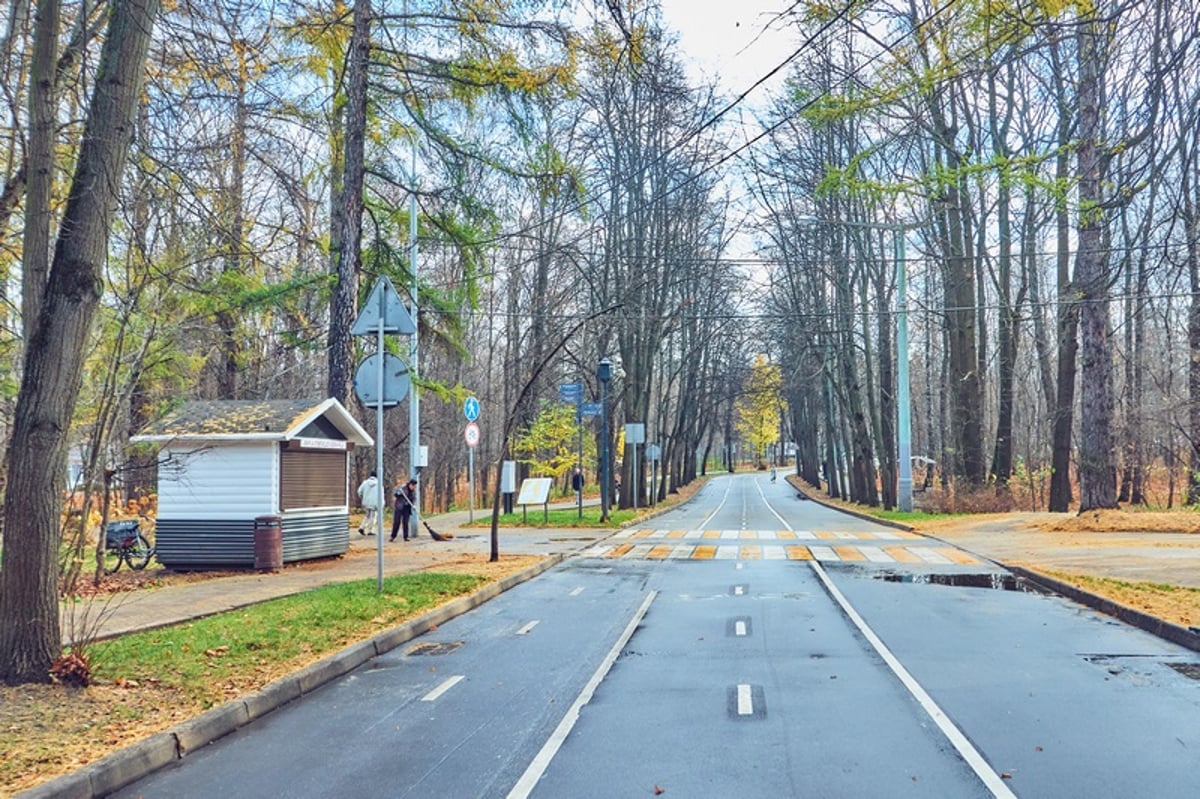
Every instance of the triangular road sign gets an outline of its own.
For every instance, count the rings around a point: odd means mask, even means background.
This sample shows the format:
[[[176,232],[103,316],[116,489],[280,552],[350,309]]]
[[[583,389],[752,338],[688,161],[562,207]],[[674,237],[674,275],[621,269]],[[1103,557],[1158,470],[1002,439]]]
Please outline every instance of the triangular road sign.
[[[375,284],[367,301],[362,308],[352,327],[352,335],[361,336],[377,334],[381,317],[383,321],[383,330],[385,334],[412,335],[417,331],[413,318],[403,304],[400,297],[388,277],[382,276]]]

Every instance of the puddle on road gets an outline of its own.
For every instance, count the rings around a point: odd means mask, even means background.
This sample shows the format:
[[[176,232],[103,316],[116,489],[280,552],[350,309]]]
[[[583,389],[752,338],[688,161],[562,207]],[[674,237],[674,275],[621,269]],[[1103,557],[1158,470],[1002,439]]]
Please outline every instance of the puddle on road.
[[[874,575],[874,578],[888,582],[938,585],[979,588],[1008,591],[1016,591],[1040,594],[1049,593],[1032,582],[1008,573],[904,573],[886,572]]]

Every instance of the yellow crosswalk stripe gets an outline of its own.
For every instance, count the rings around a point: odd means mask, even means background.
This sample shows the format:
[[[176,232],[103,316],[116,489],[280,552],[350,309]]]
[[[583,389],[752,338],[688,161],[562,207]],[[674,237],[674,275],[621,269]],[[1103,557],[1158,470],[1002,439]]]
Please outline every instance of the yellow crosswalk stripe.
[[[739,555],[742,560],[757,560],[761,559],[761,546],[757,545],[741,545]]]
[[[778,538],[782,539],[791,540],[796,540],[797,536],[795,532],[791,531],[781,531],[777,533]]]
[[[685,535],[686,531],[682,530],[673,530],[668,533],[666,537],[670,539],[676,539],[681,538]]]
[[[833,547],[834,551],[842,560],[851,561],[860,561],[865,560],[865,557],[857,547],[844,545]]]
[[[701,545],[696,547],[692,555],[693,559],[715,559],[716,547],[711,545]]]
[[[892,546],[888,547],[884,547],[884,552],[889,555],[897,561],[903,563],[918,563],[923,562],[919,557],[902,546]]]
[[[822,531],[815,531],[814,534],[815,537],[822,540],[834,540],[838,538],[834,533],[830,532]]]
[[[621,544],[616,547],[606,555],[606,557],[613,558],[619,558],[623,556],[633,549],[633,544]]]
[[[705,530],[702,537],[705,539],[712,539],[721,537],[721,531]]]
[[[652,548],[647,555],[647,558],[652,559],[666,559],[674,547],[671,545],[659,545]]]
[[[797,545],[793,545],[786,548],[788,560],[813,560],[812,555],[807,546]]]
[[[977,564],[979,561],[969,554],[959,549],[947,547],[948,548],[939,548],[935,550],[957,564]]]

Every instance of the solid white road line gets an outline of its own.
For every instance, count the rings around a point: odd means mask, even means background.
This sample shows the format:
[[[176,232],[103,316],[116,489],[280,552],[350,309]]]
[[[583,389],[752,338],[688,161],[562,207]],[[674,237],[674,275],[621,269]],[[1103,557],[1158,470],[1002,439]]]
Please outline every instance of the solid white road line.
[[[1016,799],[1015,795],[964,735],[866,623],[832,581],[819,563],[811,561],[810,566],[820,579],[829,595],[836,601],[850,620],[859,630],[909,692],[913,696],[993,795],[999,799]]]
[[[740,716],[749,716],[754,714],[753,706],[751,685],[747,684],[739,684],[737,687],[737,714]]]
[[[573,596],[572,597],[580,595],[585,589],[584,587],[580,586],[575,588],[569,592],[569,596]]]
[[[425,695],[421,700],[425,702],[432,702],[436,700],[451,688],[459,682],[465,679],[465,675],[457,675],[447,679],[436,688]]]
[[[529,622],[516,631],[516,635],[525,635],[529,633],[539,622],[539,620],[534,620]]]
[[[508,794],[508,799],[523,799],[529,795],[564,742],[578,719],[581,708],[588,703],[640,623],[657,595],[657,591],[651,591],[637,610],[621,635],[615,643],[549,738]]]

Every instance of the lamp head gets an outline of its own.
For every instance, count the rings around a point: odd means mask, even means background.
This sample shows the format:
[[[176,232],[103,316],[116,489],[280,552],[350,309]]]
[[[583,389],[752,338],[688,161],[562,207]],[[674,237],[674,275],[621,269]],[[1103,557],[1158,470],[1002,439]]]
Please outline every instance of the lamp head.
[[[602,383],[606,383],[610,381],[612,376],[612,363],[607,357],[602,359],[599,363],[597,371],[597,377]]]

